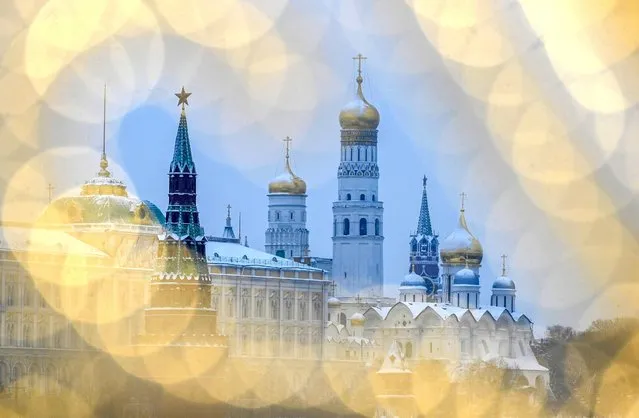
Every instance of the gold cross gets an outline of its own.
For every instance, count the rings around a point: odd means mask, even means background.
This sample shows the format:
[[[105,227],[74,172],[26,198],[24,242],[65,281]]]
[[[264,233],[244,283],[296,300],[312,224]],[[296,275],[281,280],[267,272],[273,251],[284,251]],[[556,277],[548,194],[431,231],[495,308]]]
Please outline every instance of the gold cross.
[[[461,200],[461,211],[464,211],[465,209],[464,205],[465,203],[465,199],[467,196],[467,194],[463,192],[460,194]]]
[[[288,135],[283,141],[285,142],[286,146],[286,159],[290,158],[289,157],[289,152],[290,144],[292,141],[292,137],[291,139]]]
[[[502,260],[502,276],[506,277],[506,261],[507,255],[504,254],[501,256]]]
[[[48,192],[48,200],[50,204],[52,200],[52,193],[55,188],[51,183],[49,183],[47,188]]]
[[[185,105],[189,105],[188,101],[188,97],[193,93],[187,93],[184,88],[183,86],[180,93],[175,93],[175,96],[179,97],[178,98],[178,106],[182,105],[182,110],[186,109],[185,108]]]
[[[353,57],[354,60],[358,60],[358,76],[361,77],[361,72],[362,60],[364,60],[368,58],[361,55],[363,54],[359,53],[356,57]]]

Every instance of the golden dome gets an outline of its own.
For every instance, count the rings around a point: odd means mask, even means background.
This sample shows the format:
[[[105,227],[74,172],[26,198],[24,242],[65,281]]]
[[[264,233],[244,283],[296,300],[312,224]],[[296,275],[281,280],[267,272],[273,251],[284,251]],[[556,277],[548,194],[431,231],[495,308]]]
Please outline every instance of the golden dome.
[[[483,249],[480,243],[469,230],[465,218],[463,206],[460,214],[457,228],[445,239],[441,242],[440,249],[440,254],[442,262],[446,264],[458,264],[479,265],[483,257]]]
[[[289,149],[289,144],[291,140],[288,136],[284,141],[286,142],[285,171],[270,182],[268,188],[269,193],[278,193],[285,194],[302,195],[306,194],[306,184],[304,180],[294,174],[290,166]]]
[[[339,121],[342,129],[377,129],[380,121],[380,116],[377,109],[365,99],[362,90],[362,79],[361,75],[358,75],[357,80],[358,85],[357,90],[357,95],[356,99],[348,103],[340,112],[339,117]]]
[[[350,319],[352,327],[353,326],[362,326],[366,323],[366,319],[362,313],[357,312],[352,315]]]

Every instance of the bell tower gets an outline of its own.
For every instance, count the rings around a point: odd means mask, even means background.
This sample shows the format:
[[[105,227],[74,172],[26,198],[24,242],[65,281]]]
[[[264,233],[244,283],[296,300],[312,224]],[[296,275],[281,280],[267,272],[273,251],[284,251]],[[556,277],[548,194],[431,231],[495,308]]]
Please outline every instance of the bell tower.
[[[362,61],[366,58],[359,54],[354,59],[358,61],[357,89],[354,100],[347,104],[340,112],[339,121],[341,126],[340,163],[338,169],[338,196],[333,205],[333,260],[332,271],[334,280],[338,283],[340,296],[353,296],[357,294],[378,297],[383,296],[383,205],[379,198],[378,188],[379,170],[377,163],[377,129],[380,117],[376,108],[365,99],[363,92]]]

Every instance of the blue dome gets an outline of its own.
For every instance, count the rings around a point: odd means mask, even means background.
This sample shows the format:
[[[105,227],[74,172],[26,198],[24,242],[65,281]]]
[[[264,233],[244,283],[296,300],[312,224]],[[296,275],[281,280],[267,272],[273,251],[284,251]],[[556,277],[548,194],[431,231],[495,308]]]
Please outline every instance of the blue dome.
[[[404,277],[404,281],[401,282],[400,286],[403,287],[426,287],[426,284],[423,278],[419,275],[413,272],[410,273]]]
[[[468,268],[464,268],[456,273],[453,280],[453,285],[474,285],[479,286],[479,278],[472,270]]]
[[[516,289],[513,280],[505,276],[501,276],[496,279],[492,286],[492,289],[507,289],[514,290]]]

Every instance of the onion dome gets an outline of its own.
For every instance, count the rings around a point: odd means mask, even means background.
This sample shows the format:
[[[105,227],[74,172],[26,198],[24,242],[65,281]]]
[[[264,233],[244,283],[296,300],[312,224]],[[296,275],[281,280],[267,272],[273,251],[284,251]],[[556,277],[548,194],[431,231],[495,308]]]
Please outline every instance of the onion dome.
[[[405,276],[403,281],[401,282],[400,287],[426,287],[426,284],[422,276],[418,275],[412,271],[407,275]]]
[[[285,171],[270,182],[268,188],[269,193],[278,193],[285,194],[302,195],[306,194],[306,185],[305,181],[293,173],[290,165],[289,146],[291,140],[288,136],[284,141],[286,142]]]
[[[467,267],[462,269],[455,274],[453,280],[453,285],[465,286],[469,285],[474,286],[480,286],[479,278],[474,271]]]
[[[483,257],[483,250],[481,244],[473,234],[469,230],[465,218],[463,203],[462,204],[457,228],[440,243],[440,256],[444,264],[462,264],[466,262],[470,265],[479,265]]]
[[[356,79],[358,85],[355,99],[347,104],[340,112],[339,117],[339,122],[342,129],[372,130],[377,129],[380,121],[380,116],[377,109],[365,99],[362,90],[362,85],[363,79],[361,75],[361,59],[358,71],[358,76]]]
[[[352,327],[353,326],[362,326],[366,323],[366,319],[363,314],[362,314],[358,312],[352,315],[350,319]]]
[[[513,280],[508,277],[503,276],[499,276],[494,282],[492,286],[492,289],[497,289],[516,290],[515,284],[514,284]]]
[[[506,255],[502,255],[502,271],[501,276],[496,279],[492,285],[492,289],[516,290],[515,284],[513,280],[508,277],[506,273]]]
[[[341,304],[340,300],[335,297],[330,297],[327,302],[328,303],[328,307],[331,308],[340,307],[341,305]]]

